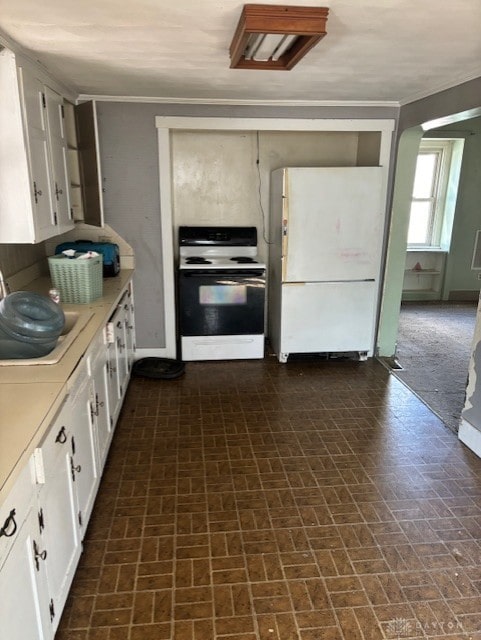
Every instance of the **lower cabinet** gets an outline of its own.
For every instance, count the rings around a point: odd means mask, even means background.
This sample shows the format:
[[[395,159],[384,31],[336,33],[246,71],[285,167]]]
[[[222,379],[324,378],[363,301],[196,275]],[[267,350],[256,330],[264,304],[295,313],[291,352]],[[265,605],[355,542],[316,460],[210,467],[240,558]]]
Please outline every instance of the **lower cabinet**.
[[[73,485],[76,510],[82,539],[83,539],[93,506],[99,483],[99,477],[96,446],[96,438],[94,433],[95,423],[91,412],[90,395],[90,379],[86,378],[83,382],[79,382],[79,389],[72,398],[70,417],[70,468]]]
[[[102,343],[94,346],[89,355],[89,363],[91,379],[90,396],[90,413],[96,439],[97,458],[100,469],[104,465],[113,432],[114,420],[111,411],[111,404],[108,387],[109,383],[109,363],[107,346]]]
[[[107,357],[107,367],[108,375],[107,379],[110,414],[114,421],[117,419],[126,390],[130,375],[135,352],[135,331],[133,293],[130,286],[124,294],[107,324],[105,332],[108,346]]]
[[[38,509],[38,520],[42,552],[46,555],[45,560],[48,587],[51,624],[54,631],[57,627],[75,571],[81,551],[81,544],[92,508],[98,486],[98,478],[93,429],[89,408],[89,379],[86,375],[86,367],[82,366],[76,376],[78,386],[73,394],[68,395],[63,407],[40,445],[34,452],[35,467],[38,487],[37,501]]]
[[[1,613],[1,637],[10,640],[50,640],[53,636],[53,630],[50,621],[50,601],[46,572],[46,561],[48,554],[42,545],[39,530],[36,510],[31,507],[25,520],[16,532],[15,541],[1,568],[0,593]]]
[[[97,335],[67,383],[68,391],[63,404],[17,480],[7,499],[0,507],[0,600],[2,612],[1,637],[10,640],[53,640],[81,553],[83,539],[92,510],[116,421],[128,382],[131,355],[126,347],[128,333],[133,330],[133,309],[129,307],[130,316],[127,321],[124,305],[118,304],[113,316],[122,326],[116,328],[114,340],[109,340],[107,331],[103,330]],[[133,346],[133,337],[128,339]]]

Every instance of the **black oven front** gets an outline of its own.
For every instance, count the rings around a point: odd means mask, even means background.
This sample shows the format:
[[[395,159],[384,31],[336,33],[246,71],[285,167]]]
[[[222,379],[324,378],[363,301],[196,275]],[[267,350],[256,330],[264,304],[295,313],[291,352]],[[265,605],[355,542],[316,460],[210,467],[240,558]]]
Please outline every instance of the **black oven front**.
[[[245,269],[183,269],[179,270],[180,336],[188,336],[260,335],[264,333],[265,269],[247,268]]]

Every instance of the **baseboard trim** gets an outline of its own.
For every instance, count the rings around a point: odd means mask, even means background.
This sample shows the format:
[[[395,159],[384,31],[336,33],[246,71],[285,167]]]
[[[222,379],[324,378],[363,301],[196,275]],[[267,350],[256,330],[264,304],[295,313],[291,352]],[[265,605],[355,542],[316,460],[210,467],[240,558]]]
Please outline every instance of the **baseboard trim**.
[[[481,431],[476,428],[468,422],[463,418],[461,418],[458,434],[459,440],[475,453],[479,457],[481,458]]]
[[[451,301],[478,301],[480,294],[479,290],[451,290],[449,293],[448,300]]]

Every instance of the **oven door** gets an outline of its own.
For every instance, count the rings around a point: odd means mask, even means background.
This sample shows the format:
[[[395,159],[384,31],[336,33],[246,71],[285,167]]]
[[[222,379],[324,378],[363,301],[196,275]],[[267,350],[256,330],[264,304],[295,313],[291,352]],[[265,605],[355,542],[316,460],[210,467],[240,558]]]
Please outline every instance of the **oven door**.
[[[219,270],[199,269],[193,270],[185,269],[179,271],[180,336],[248,335],[264,334],[264,325],[265,269],[236,269]]]

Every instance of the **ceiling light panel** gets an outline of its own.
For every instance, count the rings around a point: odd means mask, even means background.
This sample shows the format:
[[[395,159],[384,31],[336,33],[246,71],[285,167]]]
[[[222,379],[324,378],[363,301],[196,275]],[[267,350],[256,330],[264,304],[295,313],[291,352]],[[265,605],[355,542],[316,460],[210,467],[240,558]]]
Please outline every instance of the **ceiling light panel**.
[[[321,7],[298,7],[283,5],[271,5],[249,4],[244,6],[230,48],[231,68],[254,69],[289,70],[302,59],[306,53],[326,35],[326,25],[329,8]]]

